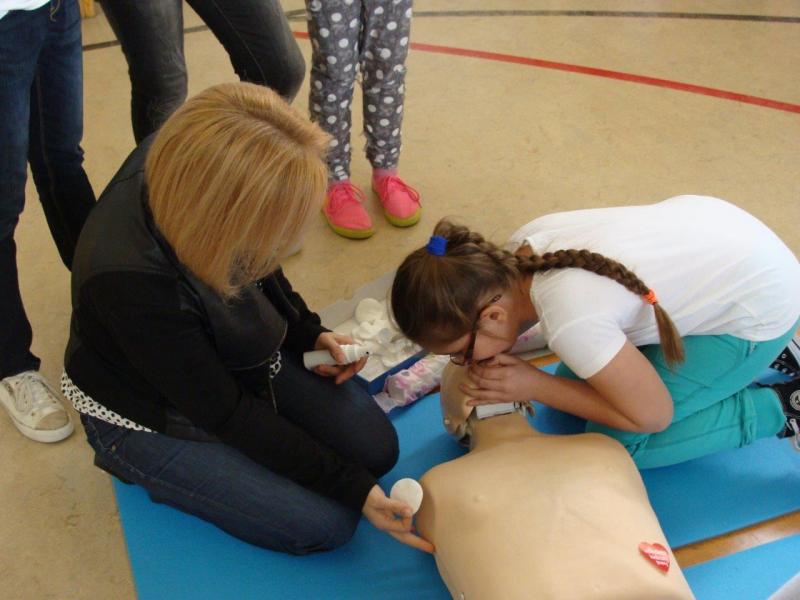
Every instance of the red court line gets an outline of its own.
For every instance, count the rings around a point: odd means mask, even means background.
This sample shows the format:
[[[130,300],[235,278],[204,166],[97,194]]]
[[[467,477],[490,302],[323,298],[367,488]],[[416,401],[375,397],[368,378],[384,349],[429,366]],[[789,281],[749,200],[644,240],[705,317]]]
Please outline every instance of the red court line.
[[[800,105],[697,85],[622,72],[512,55],[476,50],[420,43],[412,43],[411,48],[419,51],[517,64],[553,70],[569,72],[670,89],[708,96],[800,114]],[[308,32],[294,32],[296,38],[308,39]]]

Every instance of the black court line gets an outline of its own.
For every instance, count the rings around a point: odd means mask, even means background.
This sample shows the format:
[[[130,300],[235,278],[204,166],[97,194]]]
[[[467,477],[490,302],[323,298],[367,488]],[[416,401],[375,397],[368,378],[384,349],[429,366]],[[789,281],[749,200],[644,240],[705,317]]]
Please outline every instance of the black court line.
[[[450,10],[436,11],[419,11],[415,10],[413,14],[414,18],[421,17],[600,17],[623,18],[643,18],[738,21],[780,23],[800,23],[800,17],[793,17],[757,15],[699,13],[669,12],[635,11],[603,11],[581,10]],[[298,9],[285,12],[289,20],[306,20],[306,9]]]
[[[449,10],[445,11],[414,11],[414,18],[437,17],[550,17],[557,16],[580,17],[647,18],[732,21],[775,23],[800,23],[800,17],[783,17],[779,16],[697,13],[661,12],[627,11],[531,10],[504,10],[470,11]],[[115,40],[84,45],[82,50],[87,51],[119,46],[119,42]],[[306,21],[306,9],[297,9],[285,12],[288,21]],[[184,28],[184,33],[191,33],[209,30],[206,25]]]

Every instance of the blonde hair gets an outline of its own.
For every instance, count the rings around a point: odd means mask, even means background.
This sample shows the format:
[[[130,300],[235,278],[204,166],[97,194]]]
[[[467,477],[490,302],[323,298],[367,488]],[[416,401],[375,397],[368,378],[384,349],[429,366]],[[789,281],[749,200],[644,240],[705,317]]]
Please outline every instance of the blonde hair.
[[[484,239],[481,235],[443,219],[435,227],[434,234],[447,239],[445,255],[431,255],[426,248],[417,249],[405,259],[397,271],[391,290],[391,305],[394,318],[404,335],[423,346],[433,341],[452,341],[470,331],[478,310],[489,294],[506,290],[525,273],[545,272],[553,269],[580,268],[610,278],[653,305],[662,351],[666,362],[671,367],[685,360],[682,340],[668,313],[663,309],[648,286],[621,263],[589,250],[566,249],[528,257],[513,254]]]
[[[235,296],[241,287],[266,276],[275,270],[293,243],[298,241],[304,225],[321,202],[327,182],[327,169],[324,158],[330,139],[321,129],[292,108],[276,93],[263,86],[247,83],[225,83],[208,88],[190,99],[169,118],[156,135],[146,160],[145,173],[149,194],[149,203],[155,223],[180,260],[191,272],[226,298]]]

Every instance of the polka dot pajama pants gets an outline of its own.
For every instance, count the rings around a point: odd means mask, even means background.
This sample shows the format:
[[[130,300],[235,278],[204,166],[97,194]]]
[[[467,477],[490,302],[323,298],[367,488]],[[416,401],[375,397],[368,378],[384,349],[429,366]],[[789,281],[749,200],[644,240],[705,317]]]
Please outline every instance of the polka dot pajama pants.
[[[364,123],[367,157],[373,168],[390,169],[397,167],[400,152],[406,58],[408,50],[413,0],[307,0],[308,29],[312,44],[311,84],[309,106],[312,119],[333,136],[328,157],[330,177],[336,180],[349,179],[351,112],[356,70],[360,70],[362,82]]]

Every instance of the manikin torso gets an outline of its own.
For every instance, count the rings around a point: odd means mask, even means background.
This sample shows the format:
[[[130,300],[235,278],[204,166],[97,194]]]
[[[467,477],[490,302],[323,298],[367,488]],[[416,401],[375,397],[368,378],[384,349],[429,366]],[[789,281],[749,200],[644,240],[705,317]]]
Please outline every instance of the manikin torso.
[[[532,428],[524,416],[513,413],[470,422],[473,449],[467,455],[432,468],[421,479],[425,497],[416,518],[419,533],[435,545],[437,566],[452,596],[460,600],[570,599],[636,600],[689,599],[694,597],[670,551],[670,568],[665,574],[639,552],[640,542],[658,543],[668,548],[665,537],[649,503],[641,478],[629,455],[618,442],[600,434],[557,436],[541,434]],[[443,407],[448,430],[469,411],[457,386],[463,370],[448,368],[442,386]]]

